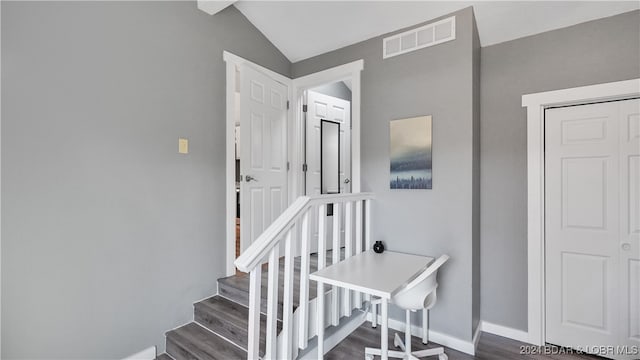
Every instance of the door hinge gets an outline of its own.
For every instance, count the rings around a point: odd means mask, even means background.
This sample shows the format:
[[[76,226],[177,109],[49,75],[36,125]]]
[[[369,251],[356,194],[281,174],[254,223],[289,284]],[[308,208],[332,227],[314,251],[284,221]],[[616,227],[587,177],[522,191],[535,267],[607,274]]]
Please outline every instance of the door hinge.
[[[302,165],[302,168],[303,172],[307,172],[307,170],[308,168],[306,163]]]
[[[289,109],[290,107],[290,102],[288,99],[286,103],[286,108]]]
[[[305,103],[305,105],[303,105],[302,109],[305,114],[308,110],[308,107]]]
[[[288,171],[290,170],[290,162],[287,162],[286,165],[287,172]]]

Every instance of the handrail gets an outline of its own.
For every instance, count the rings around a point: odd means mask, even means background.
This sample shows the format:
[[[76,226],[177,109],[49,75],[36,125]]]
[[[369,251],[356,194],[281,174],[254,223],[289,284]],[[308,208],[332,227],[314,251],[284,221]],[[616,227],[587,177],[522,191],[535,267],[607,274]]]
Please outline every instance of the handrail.
[[[341,203],[343,202],[373,199],[373,193],[347,193],[345,194],[338,194],[307,196],[299,196],[249,247],[234,262],[235,266],[241,271],[248,272],[252,270],[262,262],[272,248],[278,245],[279,240],[290,227],[293,226],[298,218],[308,207],[321,204]]]
[[[374,193],[345,193],[341,194],[333,194],[319,195],[309,196],[311,205],[327,204],[336,203],[340,203],[352,201],[365,200],[374,199]]]

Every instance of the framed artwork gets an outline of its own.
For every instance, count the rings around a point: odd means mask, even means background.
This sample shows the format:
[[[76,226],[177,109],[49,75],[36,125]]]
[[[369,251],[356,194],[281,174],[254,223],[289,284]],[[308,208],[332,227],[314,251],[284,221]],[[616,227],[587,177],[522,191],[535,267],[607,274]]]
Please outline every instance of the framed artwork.
[[[390,189],[432,189],[432,116],[421,116],[418,117],[394,120],[390,121]]]

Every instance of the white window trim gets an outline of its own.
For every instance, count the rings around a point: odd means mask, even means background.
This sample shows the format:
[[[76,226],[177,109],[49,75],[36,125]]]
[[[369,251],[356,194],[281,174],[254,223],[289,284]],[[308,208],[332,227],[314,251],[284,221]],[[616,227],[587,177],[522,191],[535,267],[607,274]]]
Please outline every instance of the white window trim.
[[[537,345],[543,345],[546,339],[545,324],[545,293],[544,272],[545,266],[544,211],[545,207],[544,200],[544,112],[546,108],[553,107],[623,99],[640,96],[640,79],[628,80],[552,91],[522,95],[522,106],[527,108],[527,187],[528,195],[527,212],[528,227],[527,231],[528,253],[528,338],[530,343]]]

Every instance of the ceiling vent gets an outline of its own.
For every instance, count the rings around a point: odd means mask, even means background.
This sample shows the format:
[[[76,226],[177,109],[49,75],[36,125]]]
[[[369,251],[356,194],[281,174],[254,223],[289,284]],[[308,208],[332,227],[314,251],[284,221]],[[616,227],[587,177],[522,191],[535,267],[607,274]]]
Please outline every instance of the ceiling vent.
[[[450,41],[455,39],[455,16],[417,28],[388,37],[383,39],[383,59],[403,54],[431,46]]]

